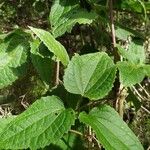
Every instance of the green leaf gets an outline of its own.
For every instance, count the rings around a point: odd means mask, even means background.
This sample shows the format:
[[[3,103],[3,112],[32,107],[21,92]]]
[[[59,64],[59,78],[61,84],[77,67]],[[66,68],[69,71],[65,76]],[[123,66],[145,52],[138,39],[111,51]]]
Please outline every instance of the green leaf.
[[[35,149],[42,148],[50,144],[50,143],[54,143],[58,141],[71,127],[74,123],[75,119],[75,114],[73,110],[71,109],[65,109],[62,102],[61,101],[58,97],[54,96],[47,96],[49,97],[44,97],[38,100],[33,104],[23,113],[17,117],[6,126],[0,134],[0,148],[3,149],[28,149],[26,148]]]
[[[13,116],[11,116],[7,118],[0,118],[0,133],[1,135],[1,131],[2,133],[3,131],[8,124],[16,117]]]
[[[72,1],[68,0],[55,0],[52,6],[50,14],[50,21],[52,29],[52,34],[53,32],[54,37],[58,37],[62,35],[66,32],[71,32],[71,31],[73,27],[76,23],[83,24],[90,24],[97,18],[97,14],[91,11],[92,12],[89,12],[85,9],[81,8],[77,0]]]
[[[13,68],[8,66],[2,67],[0,67],[0,89],[1,89],[10,85],[12,85],[13,81],[14,82],[20,77],[25,74],[26,70],[26,65],[22,65],[21,67]]]
[[[81,137],[73,133],[69,133],[65,135],[64,135],[62,139],[60,139],[57,143],[53,144],[52,144],[49,146],[43,149],[46,150],[77,150],[75,149],[79,150],[83,150],[85,149],[84,144],[84,142]]]
[[[119,71],[120,76],[120,80],[123,85],[127,87],[129,87],[141,82],[144,79],[145,75],[144,69],[142,65],[138,65],[127,62],[123,61],[125,62],[118,62],[117,64]]]
[[[78,95],[70,93],[65,89],[63,85],[58,85],[57,88],[53,89],[50,93],[47,94],[52,95],[57,95],[62,101],[63,99],[63,103],[64,102],[66,107],[69,108],[71,108],[75,110],[76,109],[77,109],[78,104],[81,99],[81,95]]]
[[[26,66],[25,64],[27,61],[28,54],[27,56],[28,48],[28,43],[25,39],[18,35],[14,35],[6,42],[4,42],[0,44],[0,89],[1,89],[7,86],[12,84],[15,81],[22,75],[24,74],[26,70]]]
[[[131,11],[138,13],[143,13],[143,14],[145,17],[146,19],[146,10],[144,2],[141,0],[134,0],[136,1],[130,0],[125,0],[123,1],[122,1],[121,5],[121,9],[123,9]]]
[[[145,63],[146,55],[145,57],[145,52],[144,48],[143,43],[141,43],[137,41],[138,42],[132,42],[129,46],[128,51],[132,58],[129,59],[129,61],[133,61],[132,62],[141,64]]]
[[[44,30],[31,27],[29,27],[40,39],[47,47],[50,51],[54,53],[54,54],[63,64],[64,65],[66,66],[67,65],[69,61],[69,57],[66,50],[63,45],[56,40],[55,39],[50,33]]]
[[[96,100],[102,98],[108,94],[108,93],[112,88],[114,80],[115,80],[116,68],[112,60],[106,53],[102,52],[102,53],[99,52],[97,53],[88,54],[80,56],[79,55],[75,55],[70,62],[67,69],[65,70],[64,81],[64,85],[65,87],[70,93],[79,94],[92,100]]]
[[[150,65],[146,65],[143,67],[145,72],[146,76],[150,77]]]
[[[104,147],[107,150],[144,150],[141,144],[137,138],[131,130],[127,125],[119,116],[117,112],[112,108],[111,107],[106,105],[103,105],[98,108],[94,108],[89,114],[82,112],[79,117],[80,121],[92,127],[95,132],[97,137],[100,142]]]
[[[129,46],[128,50],[126,50],[120,46],[118,44],[117,46],[118,50],[122,56],[130,62],[136,64],[144,64],[146,59],[145,52],[143,45],[140,45],[142,44],[131,42],[133,43],[129,44]]]
[[[134,34],[126,29],[122,28],[118,26],[115,31],[116,31],[116,37],[122,40],[126,41],[127,40],[129,36],[134,36]]]
[[[52,84],[51,83],[52,77],[52,61],[50,57],[46,57],[41,54],[40,55],[39,49],[40,51],[40,44],[41,44],[39,40],[34,40],[36,41],[31,42],[30,47],[31,45],[31,56],[32,62],[34,66],[39,74],[42,80],[43,81],[48,85]]]

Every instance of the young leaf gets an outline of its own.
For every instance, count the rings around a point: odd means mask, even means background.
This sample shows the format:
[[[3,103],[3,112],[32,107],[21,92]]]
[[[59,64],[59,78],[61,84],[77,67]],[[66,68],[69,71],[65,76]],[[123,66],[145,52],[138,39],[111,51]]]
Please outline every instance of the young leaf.
[[[112,88],[114,80],[115,80],[116,68],[112,60],[106,53],[102,52],[103,53],[97,52],[99,53],[88,54],[80,56],[78,55],[74,56],[70,62],[67,69],[65,70],[64,81],[64,85],[67,90],[71,93],[78,94],[82,94],[80,95],[90,98],[88,99],[96,100],[102,98],[108,94],[108,93]]]
[[[89,114],[82,112],[79,117],[80,121],[92,127],[95,132],[97,137],[100,142],[104,147],[107,150],[144,150],[141,144],[138,140],[137,138],[131,130],[127,125],[119,116],[117,112],[112,108],[111,107],[106,105],[103,105],[98,108],[94,108]]]
[[[38,100],[32,105],[23,113],[14,119],[9,123],[7,125],[0,134],[0,149],[28,149],[26,148],[35,149],[42,148],[50,144],[50,143],[54,143],[58,141],[70,128],[72,124],[74,124],[75,119],[75,115],[73,110],[71,109],[65,109],[63,105],[63,104],[58,97],[54,96],[47,96],[49,97],[44,97],[39,100]]]
[[[65,49],[63,45],[56,40],[55,39],[50,33],[44,30],[31,27],[29,27],[40,39],[47,47],[50,51],[54,53],[54,54],[63,64],[64,65],[66,66],[67,65],[69,61],[69,57],[66,50]]]
[[[143,66],[134,64],[127,62],[123,61],[125,62],[118,62],[117,64],[119,71],[120,76],[120,80],[123,85],[127,87],[129,87],[141,82],[144,78],[145,76],[145,72]]]
[[[58,37],[62,35],[66,32],[71,32],[71,31],[73,27],[76,23],[83,24],[90,24],[97,18],[97,14],[91,11],[92,12],[89,12],[85,9],[81,8],[78,2],[78,0],[71,1],[65,0],[55,0],[51,9],[50,16],[50,21],[52,28],[52,32],[54,36],[54,37]]]

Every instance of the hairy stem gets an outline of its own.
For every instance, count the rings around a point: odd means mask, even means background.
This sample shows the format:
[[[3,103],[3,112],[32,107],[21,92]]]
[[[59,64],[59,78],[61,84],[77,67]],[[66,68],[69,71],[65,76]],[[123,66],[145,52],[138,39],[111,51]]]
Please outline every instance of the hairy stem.
[[[117,74],[117,78],[115,82],[115,90],[114,88],[116,95],[115,93],[116,100],[115,105],[116,109],[119,113],[122,118],[123,118],[124,108],[124,102],[126,97],[124,93],[124,91],[122,95],[122,90],[123,88],[119,81],[118,72]],[[117,51],[116,46],[116,37],[115,28],[114,21],[113,6],[113,0],[110,0],[110,23],[111,29],[112,41],[113,47],[114,59],[115,63],[120,60],[120,57]]]

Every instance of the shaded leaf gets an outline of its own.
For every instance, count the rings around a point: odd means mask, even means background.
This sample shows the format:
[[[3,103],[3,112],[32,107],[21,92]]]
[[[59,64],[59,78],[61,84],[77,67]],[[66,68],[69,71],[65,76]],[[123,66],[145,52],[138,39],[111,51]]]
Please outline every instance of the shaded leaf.
[[[77,135],[72,133],[69,133],[65,135],[64,134],[63,138],[56,143],[55,144],[51,144],[51,145],[43,149],[46,150],[75,150],[80,149],[78,150],[83,150],[85,149],[83,145],[83,142],[80,136]]]
[[[39,49],[40,49],[39,47],[41,43],[37,40],[36,40],[32,42],[31,45],[31,56],[32,62],[34,66],[39,74],[41,78],[45,83],[49,85],[51,84],[52,76],[52,61],[50,57],[46,57],[41,54],[40,55]]]
[[[57,88],[53,89],[50,93],[47,94],[52,95],[56,95],[60,98],[62,98],[60,99],[64,101],[62,102],[64,102],[66,107],[69,108],[76,109],[77,106],[80,99],[81,99],[81,95],[78,95],[67,92],[67,91],[64,87],[63,85],[58,85]]]
[[[67,65],[69,61],[69,57],[66,50],[63,45],[56,40],[55,39],[50,33],[44,30],[31,27],[29,27],[40,39],[48,48],[63,64],[64,65],[66,66]]]

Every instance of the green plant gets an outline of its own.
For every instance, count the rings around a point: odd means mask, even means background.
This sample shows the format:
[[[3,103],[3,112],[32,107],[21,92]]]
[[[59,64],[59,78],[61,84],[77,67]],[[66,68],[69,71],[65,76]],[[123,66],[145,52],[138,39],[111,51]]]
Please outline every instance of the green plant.
[[[123,104],[127,96],[127,88],[132,93],[131,88],[136,84],[141,82],[146,76],[150,76],[150,65],[146,64],[146,58],[143,46],[144,35],[130,28],[123,27],[118,20],[116,24],[117,27],[115,35],[113,9],[120,11],[133,11],[135,14],[139,12],[139,16],[146,22],[148,22],[147,14],[149,9],[149,3],[138,0],[134,4],[130,1],[120,1],[113,6],[112,0],[108,8],[108,2],[95,0],[80,1],[78,0],[71,1],[67,0],[54,0],[51,10],[49,18],[51,24],[51,28],[50,32],[45,30],[32,27],[28,30],[16,30],[8,34],[4,34],[0,36],[0,90],[13,84],[16,80],[21,78],[26,75],[28,66],[32,64],[39,75],[45,87],[46,92],[42,93],[40,98],[33,103],[27,110],[15,117],[0,119],[0,148],[3,149],[46,149],[46,147],[54,149],[58,147],[62,149],[72,149],[78,146],[80,150],[86,147],[90,149],[103,147],[108,150],[114,149],[119,150],[140,150],[144,149],[140,142],[121,117],[123,112]],[[77,23],[85,27],[92,28],[94,33],[89,35],[92,44],[93,36],[95,44],[92,48],[97,50],[93,53],[86,51],[84,55],[76,54],[70,59],[71,55],[59,41],[57,37],[61,37],[66,33],[70,33]],[[119,114],[103,100],[112,101],[116,103]],[[123,42],[128,41],[128,37],[132,37],[127,49],[123,47]],[[96,39],[105,30],[103,40]],[[78,144],[78,135],[82,137],[82,144]],[[81,31],[81,38],[83,46],[87,40],[82,37]],[[111,14],[111,21],[109,21],[108,9]],[[109,44],[111,41],[110,37],[112,37],[113,45]],[[100,50],[99,44],[105,46]],[[58,66],[54,70],[54,62]],[[137,35],[140,41],[135,40]],[[108,43],[104,41],[106,37]],[[56,74],[54,79],[53,74]]]

